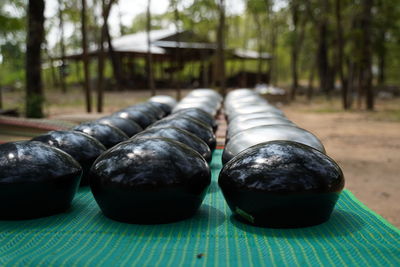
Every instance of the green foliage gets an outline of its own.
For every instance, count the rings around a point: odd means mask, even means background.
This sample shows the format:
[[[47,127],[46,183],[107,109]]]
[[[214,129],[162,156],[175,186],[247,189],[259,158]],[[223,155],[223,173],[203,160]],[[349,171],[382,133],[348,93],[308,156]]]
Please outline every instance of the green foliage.
[[[146,25],[147,21],[146,12],[143,12],[136,16],[133,21],[131,27],[125,30],[129,33],[134,33],[141,32],[146,30]],[[151,30],[156,30],[164,28],[167,25],[171,15],[167,13],[168,14],[161,14],[163,15],[157,14],[152,14],[151,17]]]
[[[180,19],[183,25],[183,29],[189,29],[191,30],[201,37],[206,38],[212,41],[216,41],[216,31],[218,23],[218,8],[217,1],[211,0],[199,0],[197,1],[193,1],[191,5],[184,9],[180,11]]]
[[[24,47],[25,37],[24,33],[25,29],[24,6],[26,1],[15,0],[7,3],[3,1],[0,1],[0,86],[7,85],[12,85],[14,86],[22,81],[24,77],[24,55],[23,51]]]
[[[279,84],[286,84],[290,82],[290,51],[296,40],[294,34],[290,8],[295,4],[299,7],[299,23],[304,29],[304,34],[298,62],[300,84],[305,85],[312,70],[317,73],[315,64],[319,38],[318,21],[322,18],[327,20],[328,28],[329,62],[334,66],[336,56],[335,45],[337,41],[337,31],[335,19],[335,6],[336,0],[241,0],[245,7],[243,14],[226,13],[226,27],[225,42],[227,48],[238,48],[273,53],[274,58],[273,63]],[[11,85],[22,82],[24,78],[25,16],[27,0],[13,0],[9,1],[0,1],[0,85]],[[398,85],[400,81],[400,7],[399,0],[374,0],[373,16],[373,29],[372,34],[374,58],[373,64],[375,69],[379,62],[379,53],[385,52],[386,83]],[[152,30],[160,29],[176,23],[183,29],[190,30],[203,39],[215,42],[218,23],[218,1],[214,0],[170,0],[170,7],[165,14],[152,14]],[[344,71],[347,75],[349,71],[348,62],[358,62],[361,56],[360,45],[363,29],[359,27],[362,1],[341,0],[344,47]],[[77,51],[81,45],[80,26],[81,16],[80,12],[81,0],[61,0],[65,24],[75,27],[77,33],[72,35],[65,40],[67,51]],[[98,43],[101,21],[101,0],[88,1],[88,37],[91,48]],[[124,33],[134,33],[146,30],[146,13],[140,13]],[[70,72],[67,78],[67,83],[72,84],[79,82],[81,78],[76,70],[76,62],[70,62]],[[49,28],[58,28],[58,14],[53,18],[47,18]],[[257,61],[248,61],[244,63],[248,70],[257,71]],[[240,69],[231,61],[227,66],[228,73]],[[112,77],[112,67],[107,62],[105,72],[106,77]],[[59,55],[59,47],[50,48],[49,55]],[[91,66],[93,79],[97,76],[95,62]],[[44,78],[52,76],[50,69],[44,69]],[[276,47],[272,46],[272,37],[276,35]],[[176,5],[178,9],[178,22],[174,12]],[[326,11],[322,5],[323,1],[327,3]],[[183,76],[188,76],[189,71],[185,70]],[[141,66],[144,62],[135,62]],[[51,82],[51,77],[45,80]]]

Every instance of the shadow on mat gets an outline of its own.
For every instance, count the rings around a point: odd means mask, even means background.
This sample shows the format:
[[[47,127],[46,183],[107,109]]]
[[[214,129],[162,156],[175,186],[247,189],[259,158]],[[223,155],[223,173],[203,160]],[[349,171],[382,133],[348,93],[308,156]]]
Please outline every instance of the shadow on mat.
[[[61,211],[57,213],[30,219],[10,220],[0,220],[0,233],[4,231],[6,232],[10,231],[41,232],[50,232],[57,231],[58,227],[60,227],[60,224],[69,223],[73,223],[70,221],[76,221],[78,216],[83,212],[87,206],[83,203],[79,202],[74,202],[67,210]]]
[[[105,225],[115,225],[107,228],[110,229],[108,233],[113,234],[121,234],[133,236],[154,237],[167,237],[180,235],[183,237],[192,237],[202,235],[206,235],[213,229],[224,223],[227,219],[225,214],[218,209],[206,204],[203,204],[194,216],[188,219],[176,222],[164,224],[152,224],[146,225],[121,223],[121,222],[114,221],[106,217],[100,211],[96,216],[96,220],[100,221]]]
[[[332,239],[337,237],[350,235],[361,230],[365,225],[365,223],[359,215],[352,212],[341,210],[334,210],[329,221],[326,222],[319,225],[301,228],[267,228],[252,226],[237,220],[234,215],[230,215],[230,222],[239,229],[246,232],[257,235],[263,235],[276,237],[293,238],[309,238],[321,237],[325,239]]]

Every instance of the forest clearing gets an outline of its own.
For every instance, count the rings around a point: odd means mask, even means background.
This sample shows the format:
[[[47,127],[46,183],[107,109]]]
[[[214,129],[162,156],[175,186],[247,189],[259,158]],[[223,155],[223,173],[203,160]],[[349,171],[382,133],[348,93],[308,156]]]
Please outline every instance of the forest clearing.
[[[99,0],[11,0],[0,4],[0,266],[356,266],[400,266],[400,20],[400,6],[397,0]]]

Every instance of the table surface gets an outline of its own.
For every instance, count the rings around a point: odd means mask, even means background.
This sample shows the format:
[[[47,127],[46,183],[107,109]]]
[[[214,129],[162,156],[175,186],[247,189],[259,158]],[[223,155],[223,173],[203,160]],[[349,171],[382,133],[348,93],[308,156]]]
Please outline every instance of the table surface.
[[[103,216],[92,196],[89,188],[83,188],[77,193],[71,209],[66,213],[33,220],[17,221],[0,221],[0,266],[180,266],[320,266],[324,265],[377,266],[400,266],[400,231],[362,204],[347,189],[342,193],[331,219],[327,222],[318,226],[296,229],[272,229],[255,227],[240,223],[233,218],[217,185],[217,180],[221,165],[221,150],[215,150],[211,164],[213,176],[213,180],[202,206],[193,218],[175,223],[160,225],[134,225],[115,222]]]

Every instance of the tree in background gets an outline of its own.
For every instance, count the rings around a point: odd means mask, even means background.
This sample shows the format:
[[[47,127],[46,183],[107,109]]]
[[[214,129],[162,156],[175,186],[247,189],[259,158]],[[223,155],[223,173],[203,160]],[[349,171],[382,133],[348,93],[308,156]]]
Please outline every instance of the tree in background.
[[[218,81],[218,85],[220,93],[221,93],[224,97],[226,93],[226,89],[225,66],[225,13],[225,1],[223,0],[218,0],[218,7],[219,21],[217,31],[217,59]]]
[[[60,37],[60,47],[61,61],[60,78],[60,82],[61,88],[63,93],[66,93],[66,84],[65,80],[66,74],[66,67],[65,52],[64,31],[64,21],[63,16],[64,18],[63,11],[64,7],[63,6],[63,2],[62,0],[58,0],[58,15],[59,19]]]
[[[266,26],[267,22],[268,15],[268,3],[256,0],[247,0],[247,12],[252,16],[255,26],[255,34],[256,32],[255,38],[257,42],[257,52],[259,53],[259,57],[257,61],[257,73],[256,77],[257,83],[266,82],[261,80],[262,74],[262,68],[264,59],[262,58],[262,54],[265,49],[267,44],[267,40],[268,40],[266,36],[268,31]]]
[[[43,117],[43,104],[44,100],[41,75],[41,68],[42,64],[41,59],[41,47],[44,37],[44,9],[45,5],[44,0],[30,0],[28,3],[28,27],[26,53],[26,117],[39,118]]]
[[[154,79],[153,72],[153,62],[151,50],[151,40],[150,36],[151,26],[151,11],[150,13],[151,0],[148,0],[146,13],[147,17],[146,25],[147,45],[147,60],[146,64],[147,70],[148,88],[149,88],[151,92],[151,96],[155,96],[156,95]]]
[[[89,60],[88,52],[87,31],[87,25],[86,20],[87,22],[86,11],[86,0],[82,0],[81,3],[81,23],[82,45],[82,57],[84,73],[84,88],[85,94],[86,110],[89,114],[92,110],[91,91],[90,81]]]
[[[212,84],[223,87],[224,73],[222,66],[227,68],[231,77],[239,72],[236,61],[221,62],[225,55],[224,49],[241,48],[262,52],[272,52],[273,59],[268,66],[274,84],[279,80],[278,86],[288,86],[292,97],[306,93],[309,99],[315,94],[319,94],[336,96],[340,93],[344,109],[350,109],[354,101],[358,108],[373,109],[375,95],[382,90],[395,93],[399,81],[398,71],[400,67],[400,6],[397,0],[373,0],[355,2],[346,0],[311,0],[307,1],[295,0],[241,0],[247,8],[243,13],[233,13],[227,0],[205,0],[187,1],[171,0],[171,7],[166,14],[152,14],[150,28],[155,29],[165,28],[174,23],[178,30],[191,30],[198,36],[218,44],[218,51],[213,59],[205,58],[200,62],[192,64],[190,71],[181,64],[180,56],[177,52],[171,69],[174,76],[172,85],[179,89],[182,85],[178,81],[198,67],[198,72],[214,74]],[[86,18],[83,18],[79,3],[84,0],[58,0],[59,9],[56,15],[48,20],[48,32],[56,27],[64,28],[81,27],[81,21],[86,20],[85,35],[86,47],[108,48],[109,53],[100,53],[104,58],[99,57],[99,70],[104,68],[104,76],[102,71],[98,71],[99,90],[103,88],[106,79],[112,72],[118,88],[123,78],[120,60],[113,51],[110,32],[107,23],[103,23],[105,12],[102,3],[108,3],[113,0],[97,0],[88,2]],[[31,74],[26,73],[23,64],[25,57],[24,47],[26,38],[24,20],[24,16],[28,0],[14,0],[6,2],[0,1],[0,85],[16,90],[23,88],[19,84]],[[83,47],[80,36],[76,34],[69,36],[62,34],[59,42],[54,46],[42,38],[44,51],[47,56],[43,61],[44,66],[57,66],[48,61],[56,62],[56,56],[62,59],[64,47],[66,51],[76,51]],[[241,70],[257,73],[256,79],[260,81],[260,74],[266,64],[260,60],[242,60]],[[134,19],[134,25],[125,33],[149,30],[148,15],[144,12]],[[70,62],[77,72],[65,79],[68,84],[80,81],[82,64]],[[43,73],[50,79],[44,81],[61,80],[54,67],[44,69]],[[88,111],[90,104],[90,90],[85,92]],[[208,75],[203,75],[203,83],[208,84]],[[106,64],[106,58],[110,59],[111,65]],[[84,72],[90,69],[85,63]],[[90,84],[88,76],[84,84]],[[319,85],[314,87],[314,81],[318,81]],[[49,81],[49,88],[54,87]],[[103,100],[98,99],[99,106]]]
[[[299,61],[300,51],[302,47],[305,31],[305,25],[306,21],[304,12],[305,6],[298,0],[291,0],[289,3],[289,7],[291,15],[292,30],[291,39],[291,65],[292,81],[291,92],[290,96],[292,100],[295,100],[298,87],[299,87],[298,63]]]
[[[24,60],[25,59],[22,44],[24,40],[22,32],[25,30],[24,18],[9,14],[9,13],[4,10],[5,3],[1,1],[0,6],[0,109],[3,109],[2,92],[2,85],[8,85],[16,80],[23,80]],[[18,1],[16,1],[13,6],[18,9],[22,9],[23,3]]]
[[[103,24],[101,28],[101,31],[99,45],[98,59],[97,88],[97,112],[101,113],[103,111],[104,93],[104,89],[105,85],[104,80],[104,66],[105,60],[104,43],[107,39],[108,31],[107,27],[109,15],[113,4],[116,1],[112,0],[108,1],[102,0],[101,4]]]
[[[363,30],[362,36],[361,51],[361,63],[360,84],[366,96],[366,106],[367,110],[374,110],[374,94],[372,86],[372,42],[371,38],[372,32],[372,16],[373,0],[364,0],[362,3],[362,10],[361,27]]]
[[[180,1],[178,0],[171,0],[170,5],[172,9],[173,15],[173,22],[175,26],[176,36],[176,45],[174,55],[174,67],[172,68],[173,76],[173,81],[172,83],[174,87],[175,85],[176,91],[176,97],[179,101],[181,98],[181,86],[179,76],[182,66],[182,60],[181,56],[179,52],[180,42],[180,31],[181,15],[179,10],[178,7]]]
[[[344,45],[345,45],[343,36],[342,11],[342,0],[335,0],[335,10],[337,42],[336,41],[337,46],[336,49],[337,49],[336,53],[337,63],[337,69],[339,76],[341,84],[342,92],[342,103],[343,109],[347,110],[350,107],[348,97],[348,85],[347,80],[344,75],[343,65],[344,53]]]

